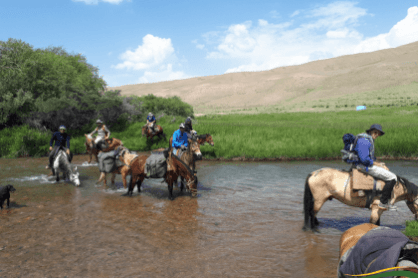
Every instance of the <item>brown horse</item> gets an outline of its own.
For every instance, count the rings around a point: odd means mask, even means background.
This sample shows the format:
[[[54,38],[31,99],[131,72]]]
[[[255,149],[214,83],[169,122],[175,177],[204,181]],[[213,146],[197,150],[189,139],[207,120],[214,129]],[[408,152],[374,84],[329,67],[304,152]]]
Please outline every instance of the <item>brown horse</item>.
[[[123,184],[124,188],[127,188],[126,176],[131,174],[132,172],[132,168],[135,168],[139,160],[141,159],[141,162],[144,158],[146,156],[142,156],[138,157],[138,155],[130,153],[130,151],[126,148],[120,145],[119,150],[119,154],[118,158],[124,165],[120,167],[119,167],[114,171],[112,173],[112,179],[111,177],[112,186],[114,186],[115,182],[115,178],[116,174],[121,174],[122,176]],[[103,179],[104,183],[104,186],[107,187],[106,176],[107,173],[103,172],[102,171],[99,180],[95,183],[97,184],[101,182]]]
[[[185,177],[187,181],[187,189],[192,193],[192,197],[195,197],[197,194],[197,177],[195,177],[192,171],[186,165],[170,154],[168,154],[167,165],[167,171],[165,176],[163,182],[165,181],[168,185],[169,197],[170,201],[174,199],[172,194],[173,188],[173,182],[177,181],[179,176]],[[132,196],[135,185],[137,185],[138,191],[140,193],[140,188],[143,181],[145,177],[144,171],[146,160],[149,156],[141,156],[131,165],[132,171],[132,176],[127,195]]]
[[[373,229],[374,229],[380,226],[378,226],[370,223],[365,223],[353,227],[349,229],[342,234],[340,238],[339,245],[340,250],[339,255],[339,262],[344,254],[351,248],[355,246],[360,239],[362,237],[367,233]],[[402,270],[409,270],[416,273],[418,272],[417,269],[413,268],[402,268]],[[403,278],[407,278],[403,276],[398,276],[396,277]],[[417,254],[418,256],[418,250],[414,250]]]
[[[159,125],[156,125],[155,127],[156,133],[154,134],[152,134],[152,132],[147,126],[143,126],[142,129],[142,137],[146,135],[147,136],[147,140],[150,139],[152,140],[154,136],[158,136],[159,139],[164,138],[166,138],[166,136],[163,132],[163,128]]]
[[[347,205],[365,208],[367,201],[367,196],[358,197],[354,193],[350,181],[350,173],[346,171],[328,168],[323,168],[309,174],[306,180],[304,196],[304,211],[305,217],[304,230],[311,229],[317,231],[318,221],[316,216],[319,211],[325,202],[334,198]],[[407,205],[417,220],[418,217],[418,206],[417,201],[418,187],[404,178],[397,176],[397,183],[394,187],[393,192],[393,197],[391,200],[391,204],[404,200],[407,200]],[[370,203],[371,212],[370,223],[380,225],[380,220],[383,210],[378,208],[379,201],[379,197],[376,195]],[[375,165],[380,165],[376,161]],[[381,166],[387,169],[383,164]]]
[[[92,155],[94,155],[97,163],[98,161],[98,157],[99,150],[95,148],[92,149],[90,146],[94,138],[89,135],[85,134],[86,140],[85,145],[86,147],[86,151],[89,155],[89,159],[88,163],[90,164],[92,159]],[[110,138],[112,139],[105,139],[106,145],[106,149],[102,150],[104,152],[108,152],[114,150],[118,147],[123,145],[122,141],[118,139],[114,138]]]

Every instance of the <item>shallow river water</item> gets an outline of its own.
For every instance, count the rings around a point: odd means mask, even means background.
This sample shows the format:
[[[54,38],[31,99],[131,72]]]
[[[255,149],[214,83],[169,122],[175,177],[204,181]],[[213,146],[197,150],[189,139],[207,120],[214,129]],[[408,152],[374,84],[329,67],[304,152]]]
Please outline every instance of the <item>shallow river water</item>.
[[[336,200],[327,202],[318,214],[320,233],[303,232],[303,195],[305,179],[309,173],[322,167],[349,168],[346,164],[337,161],[317,162],[282,162],[278,163],[254,162],[212,162],[198,161],[197,166],[199,182],[197,198],[191,198],[189,193],[181,193],[176,186],[173,192],[175,200],[169,202],[167,187],[161,180],[144,180],[141,194],[135,191],[132,197],[123,196],[127,190],[122,188],[121,176],[117,176],[115,188],[107,189],[94,185],[99,176],[98,166],[86,166],[87,156],[74,156],[73,165],[78,166],[82,186],[76,188],[69,182],[56,182],[47,180],[45,167],[47,158],[0,159],[0,185],[13,184],[17,190],[11,197],[11,209],[4,208],[0,213],[0,277],[336,277],[340,235],[349,228],[369,221],[370,210],[346,206]],[[398,202],[398,212],[384,212],[380,224],[397,229],[404,229],[405,220],[412,220],[413,216],[404,202]],[[414,162],[396,162],[386,161],[386,165],[394,172],[416,183],[418,179],[418,164]]]

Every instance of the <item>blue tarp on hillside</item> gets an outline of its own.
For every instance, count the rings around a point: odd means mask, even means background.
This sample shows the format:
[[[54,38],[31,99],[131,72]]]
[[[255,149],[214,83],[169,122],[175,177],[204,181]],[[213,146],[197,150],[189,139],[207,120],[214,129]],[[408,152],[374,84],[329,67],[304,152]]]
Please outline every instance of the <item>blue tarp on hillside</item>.
[[[366,106],[357,106],[356,110],[358,111],[361,110],[366,110]]]

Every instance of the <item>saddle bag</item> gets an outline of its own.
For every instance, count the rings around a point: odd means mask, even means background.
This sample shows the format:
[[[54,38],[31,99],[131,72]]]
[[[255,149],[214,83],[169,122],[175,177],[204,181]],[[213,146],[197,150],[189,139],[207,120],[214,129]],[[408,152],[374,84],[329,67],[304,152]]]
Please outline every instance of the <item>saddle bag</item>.
[[[167,171],[167,165],[166,156],[163,152],[159,152],[157,153],[152,153],[150,157],[147,158],[145,166],[145,173],[147,178],[163,178],[165,175]]]
[[[112,173],[114,171],[118,168],[124,165],[119,159],[116,159],[118,153],[115,149],[115,151],[106,152],[102,152],[98,155],[98,159],[99,163],[98,164],[100,172]]]

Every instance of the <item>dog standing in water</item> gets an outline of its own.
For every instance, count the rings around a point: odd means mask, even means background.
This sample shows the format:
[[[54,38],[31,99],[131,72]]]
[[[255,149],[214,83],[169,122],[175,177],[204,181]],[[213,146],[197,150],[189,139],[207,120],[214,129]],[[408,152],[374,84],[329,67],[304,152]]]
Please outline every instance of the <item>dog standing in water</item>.
[[[5,185],[7,186],[0,187],[0,209],[3,209],[3,206],[4,200],[7,200],[7,208],[9,208],[9,206],[10,192],[14,192],[17,190],[12,186],[14,185]]]

